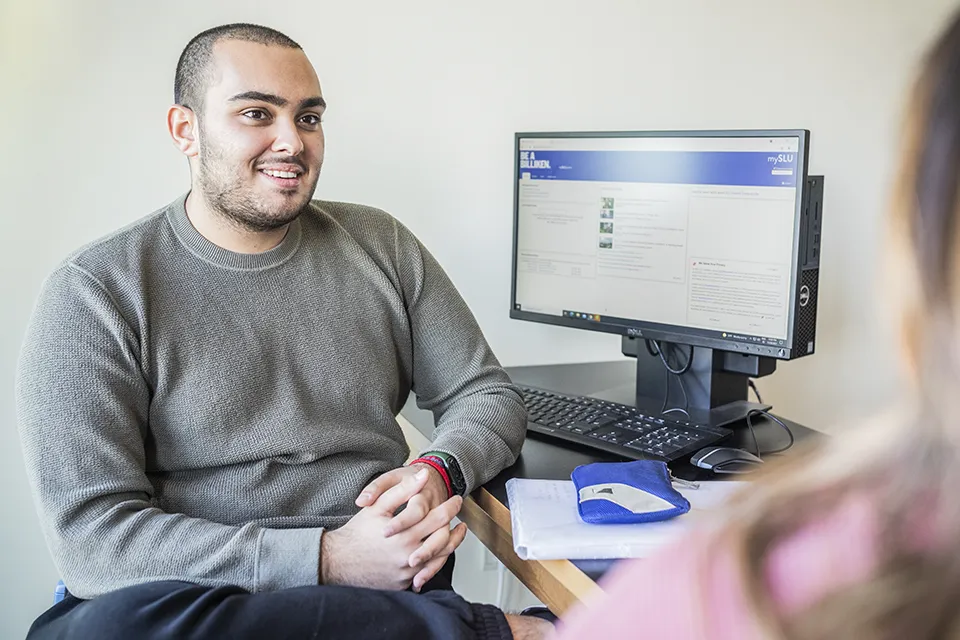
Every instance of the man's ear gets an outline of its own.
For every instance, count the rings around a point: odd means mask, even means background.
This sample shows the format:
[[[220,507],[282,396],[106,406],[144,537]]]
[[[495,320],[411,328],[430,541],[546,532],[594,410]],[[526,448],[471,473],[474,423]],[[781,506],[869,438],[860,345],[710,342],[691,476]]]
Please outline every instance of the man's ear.
[[[197,156],[199,152],[198,129],[197,115],[190,108],[180,105],[173,105],[168,109],[167,120],[168,130],[175,144],[180,151],[189,158]]]

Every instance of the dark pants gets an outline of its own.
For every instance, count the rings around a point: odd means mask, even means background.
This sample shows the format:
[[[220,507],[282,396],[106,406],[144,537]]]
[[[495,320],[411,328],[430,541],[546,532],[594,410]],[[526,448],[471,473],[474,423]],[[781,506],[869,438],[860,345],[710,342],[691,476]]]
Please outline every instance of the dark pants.
[[[504,614],[491,605],[467,603],[451,589],[453,558],[425,585],[421,594],[335,586],[310,586],[253,594],[238,587],[206,587],[179,581],[153,582],[122,589],[85,601],[69,595],[34,621],[27,640],[68,639],[95,639],[99,640],[228,638],[232,640],[261,639],[336,639],[379,638],[405,640],[452,639],[512,639]]]

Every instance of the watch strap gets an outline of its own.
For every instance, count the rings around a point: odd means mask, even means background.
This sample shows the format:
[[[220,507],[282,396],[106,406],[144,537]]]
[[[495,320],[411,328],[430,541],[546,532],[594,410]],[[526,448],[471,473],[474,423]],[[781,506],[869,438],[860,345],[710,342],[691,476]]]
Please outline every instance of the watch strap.
[[[464,495],[466,491],[466,483],[460,466],[455,457],[449,453],[438,451],[426,451],[419,457],[432,457],[440,460],[445,467],[451,484],[452,492],[456,495]]]

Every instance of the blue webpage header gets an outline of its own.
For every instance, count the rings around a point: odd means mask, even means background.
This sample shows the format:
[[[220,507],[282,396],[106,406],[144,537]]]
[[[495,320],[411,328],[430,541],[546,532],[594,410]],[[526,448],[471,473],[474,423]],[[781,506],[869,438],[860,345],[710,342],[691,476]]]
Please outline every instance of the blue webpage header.
[[[621,150],[589,151],[566,151],[521,151],[519,161],[520,175],[529,174],[529,179],[616,182],[718,185],[767,187],[796,187],[798,154],[794,152],[751,152],[625,151]]]

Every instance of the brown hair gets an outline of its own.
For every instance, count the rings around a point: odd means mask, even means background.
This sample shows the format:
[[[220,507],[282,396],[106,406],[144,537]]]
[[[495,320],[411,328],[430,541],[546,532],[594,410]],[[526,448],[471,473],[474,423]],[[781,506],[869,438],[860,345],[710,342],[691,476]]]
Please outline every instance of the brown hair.
[[[797,456],[771,473],[743,496],[719,540],[733,543],[755,610],[768,637],[807,640],[817,638],[854,638],[858,640],[960,638],[960,497],[953,495],[960,487],[960,328],[957,316],[960,302],[960,17],[952,22],[927,55],[913,90],[904,127],[901,159],[890,210],[886,283],[894,282],[904,364],[914,388],[915,405],[900,415],[865,426]],[[857,495],[868,496],[876,508],[880,531],[877,564],[869,580],[838,588],[802,613],[786,617],[768,596],[765,572],[769,551],[784,539]],[[931,545],[923,546],[915,543],[917,530],[930,530]]]
[[[241,40],[265,45],[301,49],[299,44],[281,32],[261,25],[242,23],[235,23],[218,26],[204,31],[191,38],[179,57],[174,80],[174,103],[189,108],[199,115],[202,110],[205,94],[213,78],[212,66],[214,46],[222,40]]]

